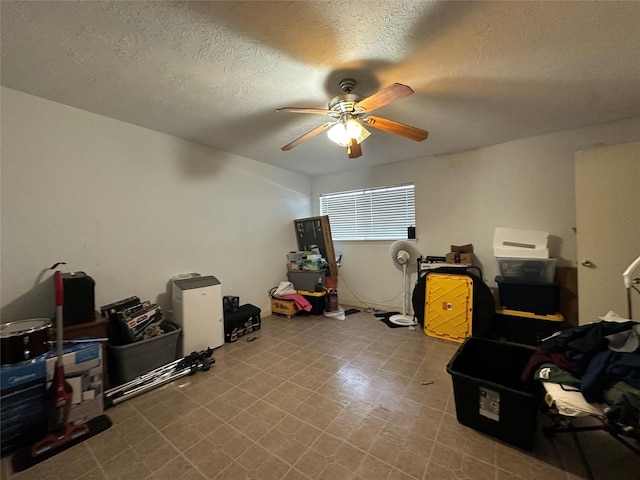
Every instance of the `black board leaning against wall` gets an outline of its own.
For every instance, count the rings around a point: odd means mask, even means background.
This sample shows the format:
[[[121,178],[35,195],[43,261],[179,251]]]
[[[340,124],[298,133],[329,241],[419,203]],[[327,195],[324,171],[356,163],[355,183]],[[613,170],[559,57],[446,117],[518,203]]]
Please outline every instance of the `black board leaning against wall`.
[[[338,278],[338,273],[328,214],[323,216],[312,217],[294,220],[294,225],[297,241],[298,250],[306,250],[309,246],[313,245],[317,246],[323,258],[325,258],[329,266],[329,276]]]

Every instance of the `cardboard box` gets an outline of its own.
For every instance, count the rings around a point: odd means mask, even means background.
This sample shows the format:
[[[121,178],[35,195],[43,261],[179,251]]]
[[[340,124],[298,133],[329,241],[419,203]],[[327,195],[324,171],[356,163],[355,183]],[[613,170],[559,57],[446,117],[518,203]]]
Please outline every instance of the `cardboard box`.
[[[451,264],[473,264],[474,260],[473,249],[473,245],[471,244],[461,246],[457,246],[451,245],[451,252],[445,255],[446,263]]]
[[[275,314],[287,316],[289,318],[299,312],[293,300],[287,300],[275,298],[272,298],[271,303],[272,314]]]
[[[559,310],[562,314],[567,325],[572,326],[579,326],[578,301],[577,267],[564,267],[560,266],[556,268],[556,281],[559,285]]]
[[[496,227],[494,233],[493,246],[494,256],[499,257],[522,258],[549,258],[548,241],[549,234],[545,231],[516,229],[510,228]]]
[[[103,382],[102,347],[100,342],[91,342],[87,343],[65,343],[63,349],[64,353],[63,358],[64,371],[66,380],[73,388],[72,404],[68,421],[72,423],[82,423],[103,414]],[[46,362],[47,389],[51,385],[58,356],[55,347],[48,354]]]
[[[47,434],[46,376],[46,355],[42,355],[31,360],[19,363],[0,366],[0,451],[3,457],[29,445],[32,445]]]

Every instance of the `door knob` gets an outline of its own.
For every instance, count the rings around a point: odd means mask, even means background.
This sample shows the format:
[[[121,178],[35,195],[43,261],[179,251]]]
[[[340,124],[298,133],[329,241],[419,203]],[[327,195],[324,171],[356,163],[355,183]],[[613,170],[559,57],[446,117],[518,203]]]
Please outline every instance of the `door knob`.
[[[589,268],[595,268],[595,265],[589,260],[586,259],[581,262],[582,266]]]

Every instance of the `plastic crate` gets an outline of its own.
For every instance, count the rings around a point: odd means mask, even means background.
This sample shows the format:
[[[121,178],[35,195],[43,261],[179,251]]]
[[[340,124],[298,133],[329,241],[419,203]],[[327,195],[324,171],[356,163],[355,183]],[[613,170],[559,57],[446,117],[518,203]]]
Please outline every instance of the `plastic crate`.
[[[272,314],[285,316],[288,318],[290,318],[298,313],[298,310],[294,301],[292,300],[279,299],[277,298],[271,298],[271,306]]]
[[[553,283],[555,276],[555,271],[557,262],[557,258],[538,259],[498,257],[497,258],[501,276],[507,280],[518,281],[546,283]]]
[[[308,312],[312,315],[322,315],[326,309],[326,302],[327,298],[326,295],[326,291],[316,292],[302,290],[298,290],[298,294],[302,295],[311,305],[312,309]]]
[[[447,366],[447,371],[452,377],[457,418],[460,423],[516,446],[528,450],[532,449],[537,419],[538,400],[537,395],[537,384],[533,382],[521,382],[520,377],[534,350],[527,346],[473,337],[469,337],[460,347]]]
[[[109,345],[109,359],[110,377],[116,386],[130,381],[157,368],[172,362],[176,359],[177,342],[182,328],[174,323],[167,321],[163,321],[160,326],[166,333],[146,340],[122,346]]]
[[[302,290],[310,292],[322,291],[324,290],[325,270],[290,270],[288,273],[288,279],[294,286],[295,290]]]
[[[498,276],[496,280],[498,287],[500,303],[498,304],[504,309],[528,312],[538,315],[545,315],[556,314],[559,309],[559,283],[545,283],[521,281]]]

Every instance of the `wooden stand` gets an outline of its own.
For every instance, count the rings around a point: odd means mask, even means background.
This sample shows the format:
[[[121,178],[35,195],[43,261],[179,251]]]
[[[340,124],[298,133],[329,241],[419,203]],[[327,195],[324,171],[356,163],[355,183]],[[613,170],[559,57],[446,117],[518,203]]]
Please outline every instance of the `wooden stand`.
[[[285,316],[288,318],[291,318],[297,314],[298,310],[293,300],[280,299],[276,298],[271,298],[271,304],[272,314],[275,314]]]

